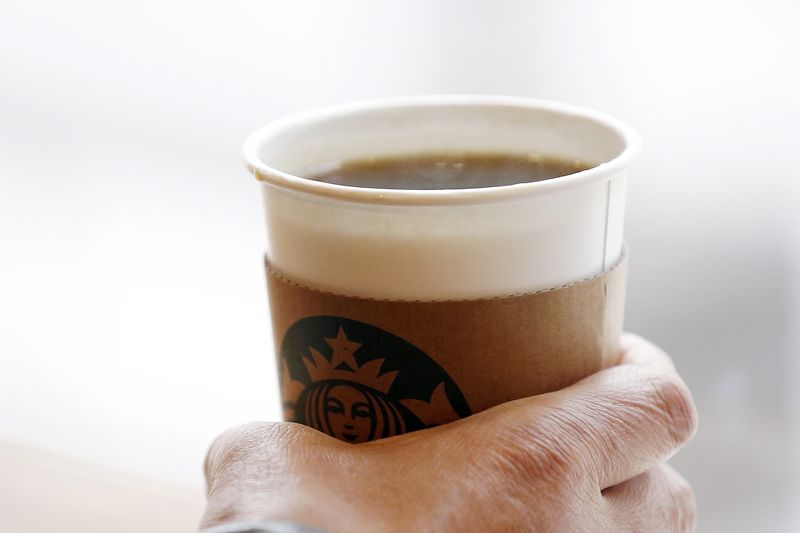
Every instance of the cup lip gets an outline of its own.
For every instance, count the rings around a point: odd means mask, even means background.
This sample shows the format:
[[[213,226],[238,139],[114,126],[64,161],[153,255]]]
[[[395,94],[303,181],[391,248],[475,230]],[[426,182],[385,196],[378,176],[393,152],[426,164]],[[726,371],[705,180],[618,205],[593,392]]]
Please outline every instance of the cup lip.
[[[607,114],[568,104],[546,100],[512,96],[488,95],[432,95],[369,100],[321,108],[294,114],[273,121],[253,132],[245,141],[242,151],[246,166],[260,182],[284,189],[350,202],[396,205],[460,205],[511,200],[534,194],[539,194],[576,187],[590,181],[596,181],[630,169],[637,161],[641,151],[641,141],[637,133],[625,123]],[[587,119],[616,132],[624,140],[624,149],[614,158],[588,169],[564,176],[540,181],[490,187],[455,189],[391,189],[360,187],[333,184],[291,174],[264,163],[258,156],[259,147],[273,136],[287,129],[347,114],[391,108],[451,106],[471,107],[507,107],[534,108]]]

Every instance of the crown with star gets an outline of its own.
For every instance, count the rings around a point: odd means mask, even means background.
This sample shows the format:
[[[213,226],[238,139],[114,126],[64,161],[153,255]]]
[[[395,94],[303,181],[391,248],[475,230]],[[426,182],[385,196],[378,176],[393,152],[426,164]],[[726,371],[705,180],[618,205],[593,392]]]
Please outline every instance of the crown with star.
[[[395,371],[380,373],[385,359],[374,359],[359,366],[356,361],[354,354],[361,347],[361,343],[350,341],[347,337],[341,325],[336,337],[323,339],[332,348],[332,356],[329,360],[313,347],[309,347],[313,361],[303,357],[303,362],[313,383],[329,380],[343,380],[357,383],[367,386],[384,393],[388,392],[399,372]]]

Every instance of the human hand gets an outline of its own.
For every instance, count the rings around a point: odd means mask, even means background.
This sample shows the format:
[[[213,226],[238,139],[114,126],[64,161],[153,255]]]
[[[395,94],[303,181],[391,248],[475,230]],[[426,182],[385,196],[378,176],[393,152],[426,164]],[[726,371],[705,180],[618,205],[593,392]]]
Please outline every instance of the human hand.
[[[691,487],[665,463],[696,432],[697,416],[691,395],[666,354],[645,340],[628,334],[622,339],[622,362],[560,391],[510,402],[442,426],[357,445],[344,443],[310,428],[292,423],[255,423],[229,430],[212,445],[206,461],[208,500],[202,527],[239,522],[287,521],[306,524],[330,531],[520,531],[555,532],[692,531],[696,513]]]

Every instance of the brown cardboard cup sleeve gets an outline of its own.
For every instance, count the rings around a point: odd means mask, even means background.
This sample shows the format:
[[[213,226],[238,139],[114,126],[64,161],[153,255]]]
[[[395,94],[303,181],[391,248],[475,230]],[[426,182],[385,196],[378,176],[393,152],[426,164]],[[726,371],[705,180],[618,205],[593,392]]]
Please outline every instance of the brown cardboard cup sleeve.
[[[624,254],[618,263],[603,274],[549,290],[483,299],[435,301],[407,301],[370,299],[319,291],[299,283],[267,266],[268,289],[279,370],[284,417],[316,428],[344,441],[361,442],[445,423],[511,400],[561,389],[617,361],[623,320],[627,258]]]

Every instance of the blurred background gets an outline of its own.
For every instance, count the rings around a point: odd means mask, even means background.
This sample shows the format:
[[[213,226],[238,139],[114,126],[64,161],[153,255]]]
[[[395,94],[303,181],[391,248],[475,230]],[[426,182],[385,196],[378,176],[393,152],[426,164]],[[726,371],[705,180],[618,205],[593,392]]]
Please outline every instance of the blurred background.
[[[632,256],[626,326],[666,347],[695,394],[701,416],[701,431],[672,462],[696,488],[700,532],[800,531],[800,192],[798,169],[800,4],[789,0],[644,2],[633,0],[579,1],[327,1],[135,2],[4,0],[0,28],[0,464],[0,511],[4,531],[194,531],[203,507],[202,459],[212,437],[233,423],[279,418],[261,257],[264,241],[258,186],[240,162],[240,144],[249,132],[273,118],[309,108],[367,98],[434,93],[498,93],[551,99],[593,108],[621,117],[637,129],[645,141],[644,157],[630,182],[626,232]]]

